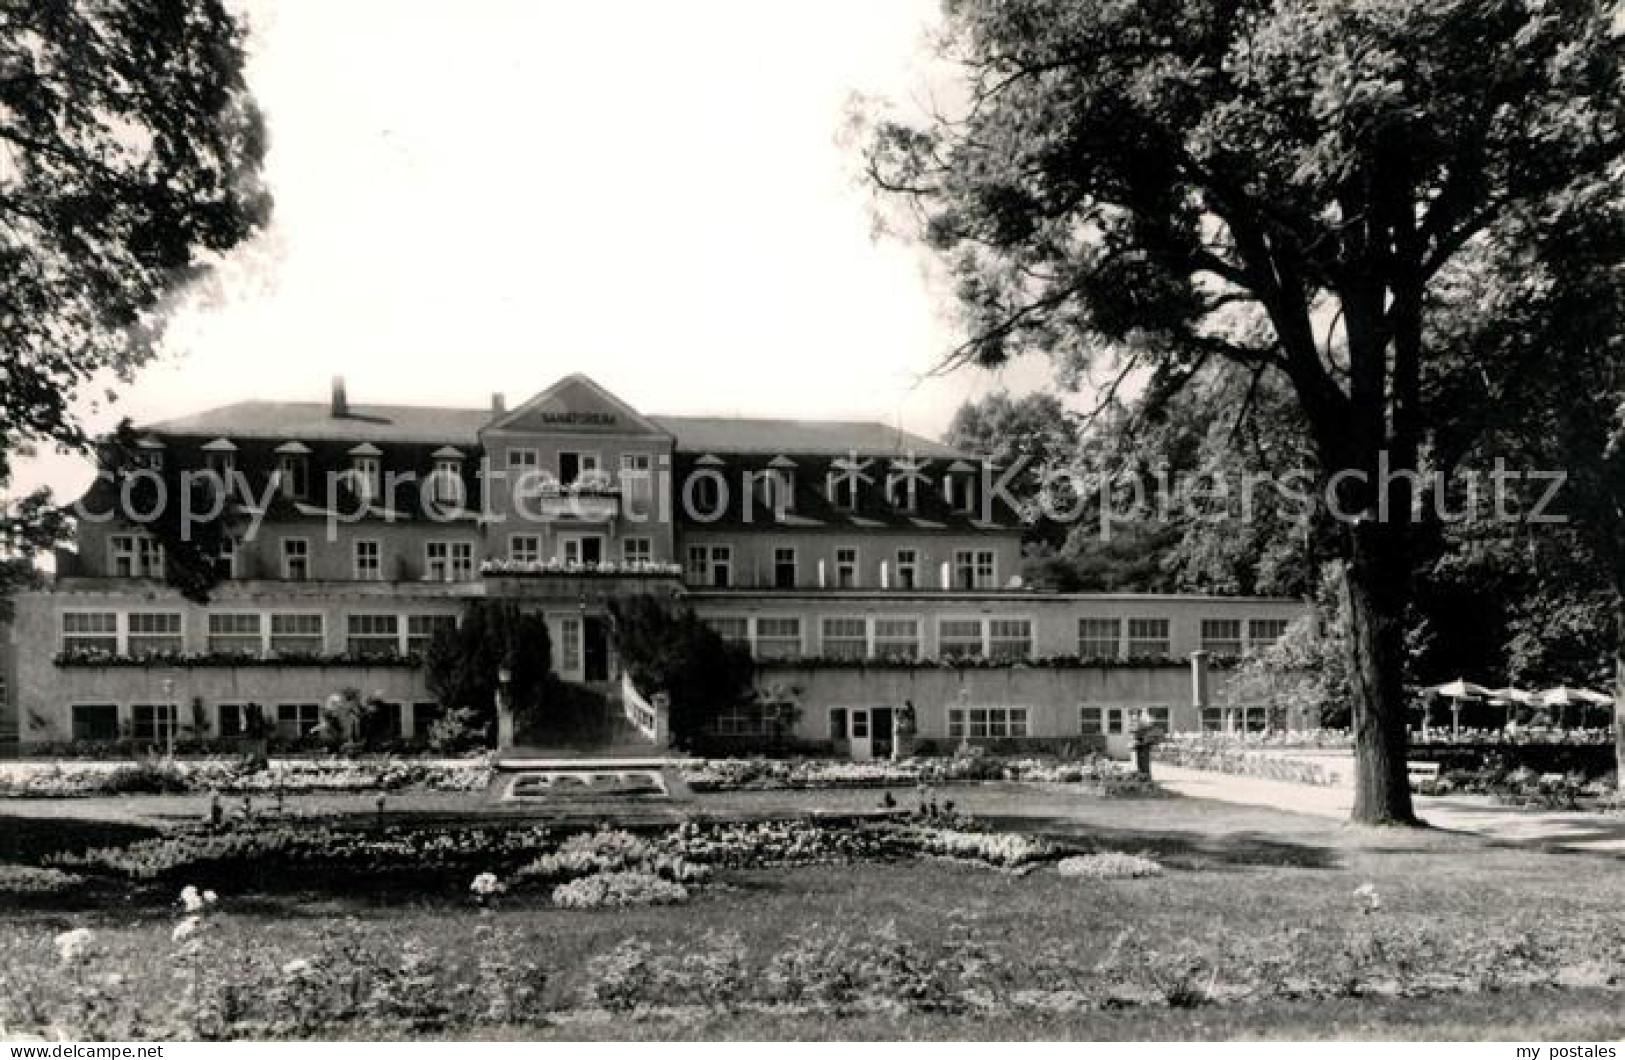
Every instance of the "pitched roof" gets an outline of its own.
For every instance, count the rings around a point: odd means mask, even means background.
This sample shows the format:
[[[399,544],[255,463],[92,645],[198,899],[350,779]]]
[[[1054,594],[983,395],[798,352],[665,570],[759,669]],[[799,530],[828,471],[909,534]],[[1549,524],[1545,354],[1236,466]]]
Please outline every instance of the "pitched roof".
[[[392,443],[423,443],[478,447],[480,431],[493,421],[491,409],[388,405],[353,405],[346,416],[334,417],[327,402],[246,401],[143,426],[142,430],[169,436],[204,436],[208,438]],[[913,456],[924,459],[956,459],[968,455],[947,445],[873,421],[834,421],[655,415],[645,418],[675,437],[678,452],[774,456]]]
[[[649,418],[677,438],[677,451],[763,455],[847,456],[855,453],[861,456],[887,456],[913,454],[918,457],[953,459],[967,455],[944,444],[875,422],[768,419],[655,415]]]
[[[346,416],[334,417],[327,402],[245,401],[145,426],[146,430],[169,435],[203,435],[236,439],[418,443],[478,445],[478,430],[492,418],[491,410],[389,405],[353,405]]]

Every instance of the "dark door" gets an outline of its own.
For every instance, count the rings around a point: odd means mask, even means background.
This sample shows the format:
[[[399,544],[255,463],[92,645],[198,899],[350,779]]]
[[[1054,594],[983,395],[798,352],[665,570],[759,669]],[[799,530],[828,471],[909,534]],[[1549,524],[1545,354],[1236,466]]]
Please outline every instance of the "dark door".
[[[894,712],[892,708],[875,708],[871,711],[872,723],[872,740],[873,754],[875,758],[889,758],[892,754],[894,742]]]
[[[603,539],[595,536],[581,539],[581,556],[583,564],[597,564],[603,562]]]
[[[584,680],[588,682],[605,682],[609,679],[608,664],[608,640],[607,623],[603,618],[587,616],[584,620],[583,655]]]

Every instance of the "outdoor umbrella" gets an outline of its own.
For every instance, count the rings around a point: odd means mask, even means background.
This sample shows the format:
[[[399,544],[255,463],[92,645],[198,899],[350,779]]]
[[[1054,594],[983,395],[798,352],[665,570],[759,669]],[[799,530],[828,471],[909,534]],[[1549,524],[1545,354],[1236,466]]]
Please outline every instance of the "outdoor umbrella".
[[[1459,736],[1460,702],[1465,699],[1479,699],[1491,697],[1493,693],[1486,687],[1468,682],[1459,677],[1454,681],[1432,688],[1433,693],[1447,697],[1451,700],[1452,718],[1452,738]]]
[[[1557,686],[1540,694],[1539,701],[1544,706],[1557,708],[1561,712],[1560,717],[1566,723],[1568,709],[1572,707],[1582,707],[1612,704],[1612,699],[1601,694],[1583,689],[1577,689],[1566,686]]]
[[[1534,706],[1539,705],[1539,694],[1509,686],[1503,688],[1491,690],[1490,699],[1492,703],[1499,702],[1507,707],[1507,721],[1509,728],[1515,717],[1515,707],[1520,706]]]

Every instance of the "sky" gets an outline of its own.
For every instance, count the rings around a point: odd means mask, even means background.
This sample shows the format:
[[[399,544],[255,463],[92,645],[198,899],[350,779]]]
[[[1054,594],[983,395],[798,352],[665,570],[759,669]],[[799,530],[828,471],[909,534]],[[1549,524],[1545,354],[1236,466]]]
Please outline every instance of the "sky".
[[[352,402],[486,406],[495,390],[516,404],[569,372],[583,371],[645,412],[875,419],[937,437],[963,398],[1003,387],[1025,390],[1047,378],[1041,364],[921,379],[959,337],[952,308],[916,247],[874,235],[871,201],[843,132],[853,93],[908,103],[926,98],[932,70],[926,38],[939,0],[866,0],[571,3],[545,0],[240,0],[252,30],[250,82],[271,130],[265,177],[277,199],[274,220],[260,238],[238,250],[171,320],[164,358],[142,371],[111,408],[85,409],[92,426],[109,427],[122,415],[143,423],[247,398],[325,400],[332,375],[344,374]],[[17,486],[47,483],[69,493],[89,475],[79,462],[56,456],[23,464]]]

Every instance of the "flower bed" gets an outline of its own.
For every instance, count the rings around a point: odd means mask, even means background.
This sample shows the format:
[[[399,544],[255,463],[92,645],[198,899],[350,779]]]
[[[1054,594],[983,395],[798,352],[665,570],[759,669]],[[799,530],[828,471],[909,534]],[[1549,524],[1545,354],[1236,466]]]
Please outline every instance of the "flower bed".
[[[484,790],[490,775],[488,759],[446,760],[395,758],[362,759],[331,756],[307,759],[279,759],[264,768],[231,757],[171,761],[151,759],[111,767],[93,764],[55,765],[45,769],[0,770],[0,796],[37,798],[76,797],[117,794],[180,794],[185,793],[276,794],[394,791],[470,792]]]
[[[829,788],[877,788],[993,781],[1082,784],[1123,791],[1132,786],[1135,775],[1123,764],[1101,756],[1067,759],[1032,757],[1013,758],[989,754],[971,754],[942,758],[915,757],[899,761],[853,761],[837,759],[712,759],[684,766],[684,778],[695,791],[798,790]]]
[[[1339,786],[1343,775],[1319,762],[1236,749],[1175,741],[1159,744],[1152,752],[1155,761],[1178,767],[1315,786]]]

